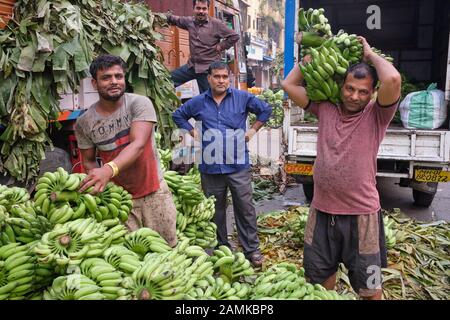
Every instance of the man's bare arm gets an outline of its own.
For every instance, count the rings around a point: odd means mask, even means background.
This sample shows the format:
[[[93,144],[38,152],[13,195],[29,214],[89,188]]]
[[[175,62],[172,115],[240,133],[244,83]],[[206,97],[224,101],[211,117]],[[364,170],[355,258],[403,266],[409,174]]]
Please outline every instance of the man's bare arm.
[[[302,108],[306,108],[309,102],[309,98],[308,98],[306,89],[303,85],[304,81],[304,78],[300,69],[296,64],[290,72],[287,77],[283,80],[281,84],[283,89],[288,95],[293,102],[297,105]]]
[[[401,77],[399,73],[393,65],[389,62],[377,54],[373,52],[366,40],[366,39],[362,37],[358,37],[360,41],[363,45],[364,55],[364,60],[372,63],[376,70],[380,83],[380,88],[378,89],[378,93],[377,98],[380,105],[385,106],[391,105],[396,102],[400,98],[401,88]]]

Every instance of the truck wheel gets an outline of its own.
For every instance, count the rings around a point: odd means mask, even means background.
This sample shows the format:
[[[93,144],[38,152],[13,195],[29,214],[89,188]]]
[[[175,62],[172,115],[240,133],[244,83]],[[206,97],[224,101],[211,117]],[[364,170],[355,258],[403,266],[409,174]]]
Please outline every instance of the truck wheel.
[[[309,203],[310,202],[311,202],[313,198],[314,190],[314,184],[308,184],[304,183],[303,185],[302,183],[303,191],[305,196]]]
[[[435,193],[427,193],[417,190],[413,189],[413,191],[414,205],[424,207],[429,207],[431,204],[435,196]]]

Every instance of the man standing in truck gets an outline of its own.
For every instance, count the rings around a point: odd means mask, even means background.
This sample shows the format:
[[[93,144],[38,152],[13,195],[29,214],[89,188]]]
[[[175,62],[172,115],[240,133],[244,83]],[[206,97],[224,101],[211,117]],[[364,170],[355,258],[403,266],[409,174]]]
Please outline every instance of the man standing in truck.
[[[257,228],[256,213],[252,198],[251,173],[248,149],[246,144],[270,117],[272,111],[270,106],[266,103],[245,91],[230,88],[229,69],[227,65],[221,62],[213,62],[209,68],[208,79],[211,88],[204,93],[197,96],[185,103],[173,113],[173,119],[177,126],[189,132],[194,138],[201,140],[202,150],[201,161],[199,165],[202,187],[207,197],[214,195],[216,200],[215,207],[215,220],[219,245],[225,245],[230,246],[227,235],[226,212],[228,187],[231,192],[238,236],[245,255],[255,267],[262,267],[263,257],[259,249],[259,240],[257,234]],[[246,121],[248,112],[256,114],[257,119],[250,129],[246,130]],[[197,131],[188,121],[191,117],[197,120],[201,130]]]
[[[152,102],[146,97],[125,92],[125,80],[126,64],[120,57],[109,55],[103,55],[94,60],[90,67],[93,87],[98,91],[100,100],[93,104],[76,122],[75,131],[84,166],[88,173],[79,191],[82,192],[92,186],[94,193],[102,192],[109,181],[113,181],[131,193],[133,197],[133,209],[125,223],[129,230],[133,231],[142,227],[148,227],[160,233],[170,246],[175,246],[177,241],[176,232],[176,210],[171,193],[162,175],[160,167],[158,153],[156,148],[154,128],[157,118]],[[105,165],[99,167],[96,158],[97,152]]]
[[[193,17],[181,17],[173,15],[168,15],[168,23],[176,26],[189,32],[189,39],[190,57],[187,63],[171,72],[171,76],[175,86],[177,87],[191,80],[196,79],[198,84],[200,93],[202,93],[209,88],[207,77],[207,71],[210,64],[215,61],[220,61],[220,56],[221,52],[230,48],[239,40],[239,35],[221,21],[208,15],[210,0],[193,0]]]
[[[364,299],[382,299],[381,278],[381,268],[387,265],[384,230],[379,197],[376,187],[377,157],[378,150],[387,128],[395,113],[400,98],[401,80],[399,72],[387,61],[372,51],[364,37],[358,37],[364,48],[363,57],[364,62],[349,66],[341,88],[341,103],[335,105],[328,101],[313,102],[309,100],[300,69],[295,67],[282,83],[283,88],[298,106],[311,112],[318,117],[319,123],[317,155],[314,165],[314,194],[305,231],[304,259],[305,274],[311,283],[319,283],[328,289],[334,289],[338,265],[342,262],[349,271],[349,276],[353,289]],[[376,91],[377,80],[381,83]],[[377,92],[377,98],[373,100],[374,93]],[[303,60],[310,60],[309,55]]]

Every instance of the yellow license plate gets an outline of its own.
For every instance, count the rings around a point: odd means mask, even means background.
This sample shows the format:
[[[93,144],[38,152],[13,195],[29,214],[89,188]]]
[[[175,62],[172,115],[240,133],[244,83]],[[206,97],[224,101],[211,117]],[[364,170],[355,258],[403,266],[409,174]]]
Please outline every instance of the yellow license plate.
[[[415,180],[422,182],[450,182],[450,171],[446,171],[431,169],[416,169],[415,172]]]
[[[298,164],[300,163],[293,164],[287,163],[289,164],[285,164],[285,169],[286,173],[290,174],[309,175],[313,175],[313,165],[311,164]]]

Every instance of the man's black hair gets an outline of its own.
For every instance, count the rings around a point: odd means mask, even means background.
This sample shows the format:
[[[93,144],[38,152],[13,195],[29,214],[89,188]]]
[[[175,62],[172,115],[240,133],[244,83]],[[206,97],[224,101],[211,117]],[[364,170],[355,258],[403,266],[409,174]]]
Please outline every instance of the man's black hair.
[[[103,70],[108,69],[114,66],[118,65],[122,68],[125,73],[127,69],[127,66],[125,62],[122,58],[121,58],[117,56],[113,55],[102,55],[93,60],[90,66],[90,73],[93,78],[93,79],[97,79],[97,73],[99,70]]]
[[[363,79],[369,76],[372,80],[372,87],[374,90],[378,82],[378,76],[376,70],[373,66],[371,66],[364,62],[360,62],[352,65],[347,69],[347,71],[344,76],[344,83],[349,73],[350,74],[352,74],[354,78],[359,79]]]
[[[210,4],[210,0],[193,0],[193,7],[195,7],[197,1],[198,2],[207,2],[207,4],[208,8]]]
[[[210,75],[212,74],[212,70],[221,69],[226,69],[228,72],[229,74],[230,70],[227,64],[223,62],[219,61],[217,61],[212,63],[211,63],[208,69],[208,74]]]

